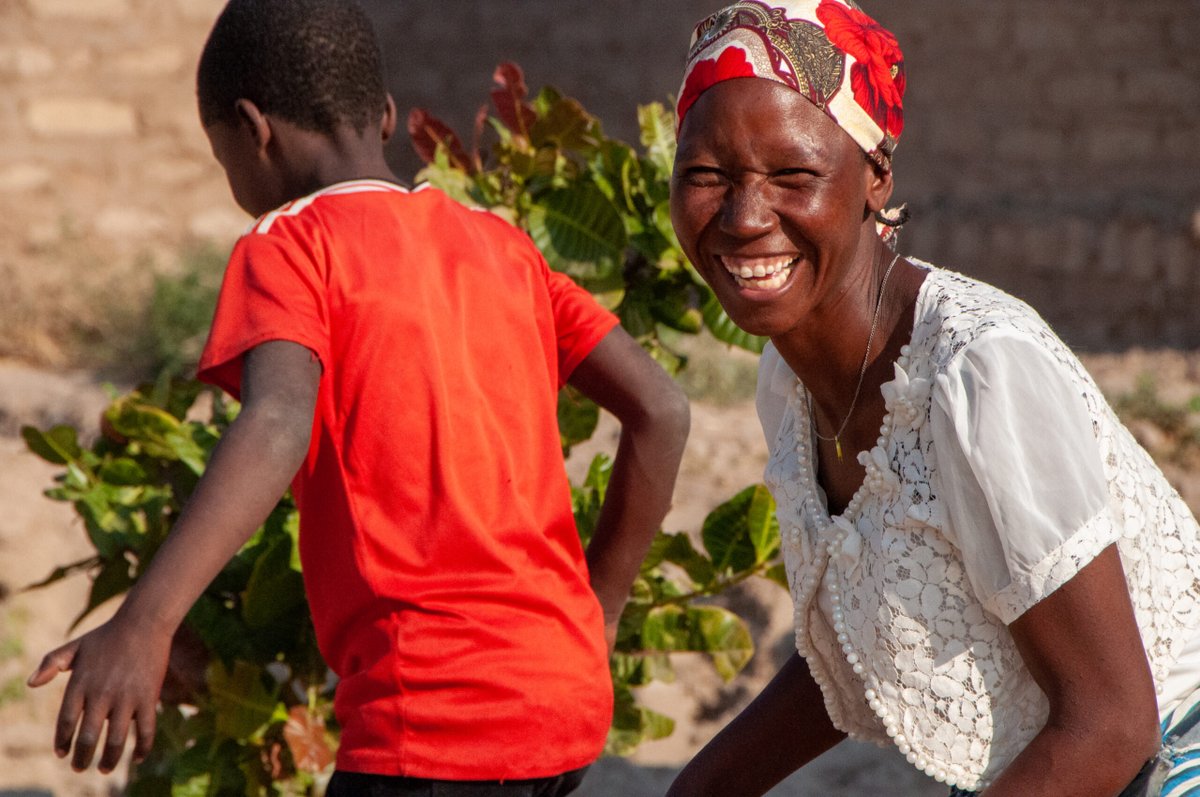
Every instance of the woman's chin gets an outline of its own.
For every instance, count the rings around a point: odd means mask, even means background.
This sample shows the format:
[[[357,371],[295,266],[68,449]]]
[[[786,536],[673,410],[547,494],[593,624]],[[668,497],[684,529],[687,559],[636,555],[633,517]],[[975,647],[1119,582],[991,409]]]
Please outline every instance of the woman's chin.
[[[789,325],[779,318],[772,308],[747,308],[743,302],[728,303],[721,301],[722,306],[732,322],[741,330],[751,335],[767,338],[783,333]]]
[[[716,295],[725,312],[738,327],[749,334],[766,337],[781,333],[787,325],[783,318],[791,303],[788,296],[791,279],[769,285],[743,280],[730,279]]]

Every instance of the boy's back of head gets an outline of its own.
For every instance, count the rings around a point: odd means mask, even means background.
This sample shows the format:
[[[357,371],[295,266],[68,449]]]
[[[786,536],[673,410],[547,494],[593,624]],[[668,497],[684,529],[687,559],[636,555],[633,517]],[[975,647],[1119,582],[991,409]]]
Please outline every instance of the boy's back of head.
[[[250,99],[264,114],[273,115],[304,129],[329,135],[344,124],[361,133],[383,113],[387,102],[383,81],[380,52],[371,22],[354,0],[230,0],[214,25],[200,59],[197,74],[197,92],[201,121],[206,126],[235,120],[237,99]]]

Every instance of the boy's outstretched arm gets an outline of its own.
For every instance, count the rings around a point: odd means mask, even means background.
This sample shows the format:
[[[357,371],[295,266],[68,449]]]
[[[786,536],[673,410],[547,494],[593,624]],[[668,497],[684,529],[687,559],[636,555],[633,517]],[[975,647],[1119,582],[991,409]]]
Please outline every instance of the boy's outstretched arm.
[[[571,375],[567,381],[619,420],[622,430],[605,500],[586,554],[592,586],[603,608],[609,650],[614,646],[619,618],[648,548],[670,506],[671,498],[690,424],[689,401],[672,378],[619,326],[608,333]]]
[[[146,756],[154,739],[156,706],[166,670],[172,637],[196,599],[264,520],[285,491],[308,451],[321,366],[307,348],[283,340],[261,344],[247,353],[243,367],[242,410],[214,451],[206,472],[153,561],[110,621],[48,654],[27,683],[36,687],[50,682],[61,671],[71,671],[55,730],[55,752],[64,758],[75,744],[72,767],[81,772],[89,766],[106,722],[108,727],[98,769],[108,773],[118,764],[131,724],[136,726],[135,759]]]

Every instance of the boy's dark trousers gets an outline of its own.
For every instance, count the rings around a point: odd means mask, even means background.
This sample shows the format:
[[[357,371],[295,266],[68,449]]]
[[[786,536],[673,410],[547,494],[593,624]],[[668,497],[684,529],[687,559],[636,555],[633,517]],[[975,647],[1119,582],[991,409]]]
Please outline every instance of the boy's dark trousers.
[[[574,791],[581,783],[587,767],[556,776],[529,780],[495,781],[450,781],[344,772],[335,772],[326,791],[326,797],[564,797]]]

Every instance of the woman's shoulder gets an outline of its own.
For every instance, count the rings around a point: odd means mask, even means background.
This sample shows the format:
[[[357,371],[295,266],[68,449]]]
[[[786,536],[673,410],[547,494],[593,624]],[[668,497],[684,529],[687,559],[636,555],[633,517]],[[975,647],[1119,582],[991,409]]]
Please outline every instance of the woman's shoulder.
[[[1065,353],[1067,348],[1035,309],[1023,300],[979,279],[917,260],[912,261],[929,270],[918,301],[912,340],[912,348],[928,352],[938,370],[946,367],[966,350],[984,342],[1003,339]]]

